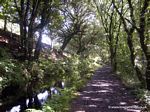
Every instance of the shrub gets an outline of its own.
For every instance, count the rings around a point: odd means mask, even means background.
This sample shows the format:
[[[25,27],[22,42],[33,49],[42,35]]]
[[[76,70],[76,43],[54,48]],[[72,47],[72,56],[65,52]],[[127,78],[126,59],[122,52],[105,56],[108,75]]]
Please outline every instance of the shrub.
[[[0,61],[5,59],[9,58],[10,54],[8,53],[8,49],[4,48],[1,48],[0,46]]]
[[[73,91],[72,89],[65,89],[61,91],[61,95],[56,95],[51,99],[50,99],[44,107],[43,110],[45,112],[68,112],[69,108],[70,105],[69,105],[72,98],[74,98]]]

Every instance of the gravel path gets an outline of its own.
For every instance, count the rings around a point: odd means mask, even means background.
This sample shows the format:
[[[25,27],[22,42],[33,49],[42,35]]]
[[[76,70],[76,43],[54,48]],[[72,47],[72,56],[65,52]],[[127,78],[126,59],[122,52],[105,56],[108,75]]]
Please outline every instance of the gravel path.
[[[142,111],[144,107],[135,97],[131,92],[131,91],[127,89],[117,77],[111,73],[111,68],[107,66],[105,67],[100,69],[96,71],[94,76],[93,76],[91,81],[89,81],[89,82],[85,88],[84,87],[80,93],[79,91],[79,97],[78,97],[72,101],[71,108],[70,112],[148,112],[146,111]]]

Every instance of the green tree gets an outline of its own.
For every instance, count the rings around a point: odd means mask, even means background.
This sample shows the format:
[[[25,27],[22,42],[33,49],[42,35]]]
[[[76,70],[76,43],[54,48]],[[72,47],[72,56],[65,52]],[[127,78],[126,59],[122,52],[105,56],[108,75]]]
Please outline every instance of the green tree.
[[[118,19],[118,15],[114,9],[112,2],[112,1],[107,0],[101,1],[101,3],[95,0],[94,1],[94,2],[96,6],[99,18],[100,18],[101,24],[103,27],[105,32],[104,32],[106,36],[107,41],[109,48],[110,55],[111,65],[114,71],[116,71],[117,65],[116,56],[118,44],[118,40],[120,32],[121,26],[121,22],[119,18]]]
[[[74,0],[69,2],[63,7],[62,12],[64,16],[64,22],[62,26],[62,29],[60,29],[60,33],[59,34],[61,38],[62,42],[61,50],[63,51],[71,40],[74,38],[76,38],[77,35],[81,35],[80,36],[86,31],[87,27],[87,18],[90,14],[91,13],[87,6],[86,5],[83,1]]]
[[[54,22],[55,21],[51,21],[55,18],[52,18],[53,16],[56,17],[54,14],[59,15],[58,10],[54,9],[59,7],[59,1],[57,0],[53,1],[49,0],[31,0],[33,1],[27,0],[14,0],[15,5],[17,12],[19,16],[19,22],[20,28],[21,44],[24,49],[25,55],[28,59],[28,60],[32,60],[33,58],[33,53],[35,38],[35,32],[38,31],[40,32],[40,35],[41,35],[43,28],[47,25]],[[43,36],[39,36],[36,46],[34,56],[35,54],[35,58],[38,58],[41,47],[41,41],[42,37]]]
[[[131,62],[135,70],[138,77],[142,84],[143,85],[145,85],[145,78],[143,77],[147,77],[146,78],[147,89],[150,90],[150,77],[149,73],[150,69],[150,64],[149,62],[150,58],[148,46],[148,40],[149,36],[148,32],[146,32],[148,27],[146,25],[147,17],[147,13],[146,15],[148,8],[149,4],[149,0],[140,1],[138,0],[131,2],[133,1],[129,0],[124,1],[122,0],[120,1],[121,5],[123,11],[126,12],[126,15],[122,15],[124,14],[119,10],[119,6],[117,6],[118,3],[114,0],[113,1],[113,3],[114,7],[119,15],[120,15],[120,20],[121,18],[124,28],[124,29],[127,35],[127,40],[128,46],[130,50],[130,56]],[[146,62],[146,69],[143,73],[135,63],[136,58],[135,47],[134,43],[133,42],[133,34],[136,30],[137,31],[139,39],[141,49],[145,56]],[[137,9],[138,11],[135,10]],[[128,7],[125,7],[126,6]]]
[[[4,20],[4,24],[3,29],[5,32],[7,29],[7,23],[9,22],[13,22],[11,23],[15,22],[15,18],[14,17],[16,14],[15,7],[14,9],[12,0],[6,0],[4,1],[2,0],[0,3],[1,4],[0,9],[1,7],[0,15],[0,19]]]

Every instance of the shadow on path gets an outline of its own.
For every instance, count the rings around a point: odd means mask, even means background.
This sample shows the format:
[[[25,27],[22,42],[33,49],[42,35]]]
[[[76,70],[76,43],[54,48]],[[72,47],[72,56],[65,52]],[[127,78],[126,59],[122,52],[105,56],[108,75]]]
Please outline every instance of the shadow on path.
[[[126,87],[122,84],[120,80],[111,73],[111,68],[109,67],[105,67],[96,71],[94,77],[93,75],[92,79],[82,91],[79,96],[74,100],[73,100],[70,112],[145,112],[143,111],[142,111],[144,107],[142,105],[135,97],[136,96],[132,95],[130,91],[128,91]]]

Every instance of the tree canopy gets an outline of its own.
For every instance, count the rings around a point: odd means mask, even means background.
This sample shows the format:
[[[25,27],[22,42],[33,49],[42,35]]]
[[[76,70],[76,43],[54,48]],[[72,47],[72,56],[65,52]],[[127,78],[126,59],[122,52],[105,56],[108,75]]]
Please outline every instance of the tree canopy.
[[[78,86],[74,81],[78,81],[80,85],[82,79],[87,78],[90,72],[92,64],[109,65],[112,67],[112,71],[119,75],[127,84],[136,85],[147,90],[150,90],[150,21],[150,0],[0,0],[0,7],[0,30],[0,75],[3,79],[2,87],[9,84],[7,83],[14,83],[17,79],[17,83],[24,82],[21,86],[25,87],[22,91],[30,96],[28,88],[33,96],[38,87],[35,85],[40,85],[41,88],[47,85],[49,79],[52,83],[61,79],[65,80],[67,83]],[[14,25],[18,25],[16,29],[12,29]],[[47,37],[50,41],[50,44],[46,39]],[[42,39],[47,42],[43,44]],[[37,82],[34,82],[36,78]]]

